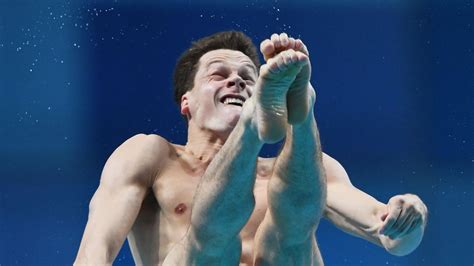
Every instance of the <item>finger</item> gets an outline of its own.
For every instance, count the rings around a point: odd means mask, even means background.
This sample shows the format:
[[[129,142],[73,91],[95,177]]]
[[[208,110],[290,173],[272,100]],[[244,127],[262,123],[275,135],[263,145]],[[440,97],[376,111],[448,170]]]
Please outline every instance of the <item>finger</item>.
[[[278,34],[272,34],[271,38],[271,42],[272,41],[275,48],[275,50],[277,50],[281,48],[280,39]]]
[[[422,216],[421,215],[417,218],[419,219],[415,219],[415,223],[412,226],[411,231],[409,231],[410,234],[412,231],[417,229],[418,228],[423,226],[424,220]]]
[[[260,45],[260,50],[264,57],[265,61],[266,61],[272,56],[275,51],[275,48],[272,41],[268,39],[265,39]]]
[[[389,207],[389,213],[380,231],[381,234],[387,235],[391,232],[393,224],[395,224],[395,223],[399,216],[401,212],[401,208],[394,207],[392,208]]]
[[[399,235],[398,238],[404,237],[405,236],[409,234],[415,229],[417,224],[418,224],[420,219],[413,218],[415,219],[411,219],[409,223]]]
[[[400,223],[399,224],[394,226],[395,230],[391,235],[390,237],[393,239],[399,238],[405,235],[407,230],[409,230],[412,223],[416,218],[416,217],[417,216],[412,213],[405,215],[407,216],[406,219],[401,218],[404,214],[402,212],[401,216],[400,220],[399,218]],[[402,221],[403,219],[403,223]]]
[[[411,211],[412,209],[410,208],[402,207],[401,206],[402,210],[396,222],[392,225],[392,229],[390,233],[389,234],[391,237],[393,239],[397,237],[403,229],[403,225],[406,223],[409,218],[413,216]]]
[[[279,37],[280,37],[280,41],[282,48],[287,48],[289,43],[288,36],[286,33],[281,33]]]
[[[422,226],[423,222],[423,220],[420,216],[420,219],[415,220],[407,234],[411,233],[413,231]]]

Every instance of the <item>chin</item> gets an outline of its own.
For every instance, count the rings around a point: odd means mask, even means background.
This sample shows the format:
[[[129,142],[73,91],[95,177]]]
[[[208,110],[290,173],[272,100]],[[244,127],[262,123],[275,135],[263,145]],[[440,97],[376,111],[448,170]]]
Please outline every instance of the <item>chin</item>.
[[[233,116],[229,116],[222,120],[218,127],[217,126],[216,131],[227,134],[230,134],[237,124],[240,118],[240,115],[235,115]]]
[[[240,113],[236,114],[233,114],[229,116],[229,120],[227,120],[227,124],[233,129],[237,124],[240,118]]]

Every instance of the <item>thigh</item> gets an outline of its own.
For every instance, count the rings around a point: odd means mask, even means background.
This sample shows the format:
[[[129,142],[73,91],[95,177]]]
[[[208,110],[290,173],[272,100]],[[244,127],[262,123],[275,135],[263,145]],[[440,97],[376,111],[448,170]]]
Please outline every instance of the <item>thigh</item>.
[[[305,265],[312,266],[323,265],[321,254],[317,245],[316,238],[314,233],[310,234],[310,236],[306,241],[299,243],[291,243],[284,238],[279,232],[278,228],[272,220],[272,219],[268,209],[263,221],[259,227],[256,234],[254,244],[255,249],[254,256],[254,266],[261,266],[273,265],[278,266],[282,265],[307,266]]]

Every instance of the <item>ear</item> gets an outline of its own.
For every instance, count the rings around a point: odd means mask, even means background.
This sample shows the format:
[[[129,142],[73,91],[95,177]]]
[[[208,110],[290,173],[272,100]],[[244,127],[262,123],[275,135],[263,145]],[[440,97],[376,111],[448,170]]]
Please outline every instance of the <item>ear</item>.
[[[181,100],[181,114],[187,117],[189,117],[190,113],[189,112],[189,100],[188,95],[189,91],[182,95]]]

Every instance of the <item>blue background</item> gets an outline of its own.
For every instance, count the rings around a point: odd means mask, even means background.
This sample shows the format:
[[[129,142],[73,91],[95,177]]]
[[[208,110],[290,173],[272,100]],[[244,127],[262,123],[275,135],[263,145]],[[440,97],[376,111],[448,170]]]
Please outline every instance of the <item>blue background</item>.
[[[431,212],[423,241],[416,251],[405,257],[395,257],[369,242],[345,234],[324,220],[318,230],[319,243],[327,265],[474,265],[473,204],[474,127],[473,104],[474,75],[473,44],[474,9],[472,1],[356,1],[243,1],[236,3],[229,1],[66,1],[0,0],[0,265],[68,265],[74,261],[87,218],[89,201],[98,185],[101,170],[110,153],[126,139],[137,133],[158,134],[173,142],[185,144],[186,128],[172,99],[171,78],[176,59],[192,41],[217,31],[232,29],[244,31],[258,43],[275,32],[287,32],[292,36],[302,38],[310,49],[313,68],[312,80],[318,95],[315,111],[320,129],[323,150],[337,159],[345,166],[354,185],[383,202],[396,194],[415,193],[423,199]],[[118,266],[134,263],[126,243],[115,261]],[[274,155],[278,147],[272,146],[261,151],[264,156]]]

